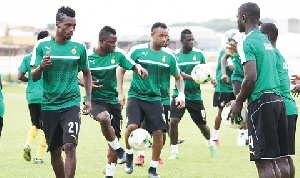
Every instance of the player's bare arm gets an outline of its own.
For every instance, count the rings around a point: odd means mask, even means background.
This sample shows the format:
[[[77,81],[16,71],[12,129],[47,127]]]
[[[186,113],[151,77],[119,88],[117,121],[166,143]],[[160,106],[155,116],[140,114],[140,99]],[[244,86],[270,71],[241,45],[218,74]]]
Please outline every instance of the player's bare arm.
[[[176,108],[180,109],[185,107],[185,101],[184,88],[185,84],[184,86],[184,81],[181,75],[180,74],[176,74],[175,76],[174,74],[175,82],[176,86],[178,90],[178,95],[175,99],[176,101],[176,105],[178,105],[178,107]]]
[[[18,80],[22,81],[23,82],[28,82],[28,79],[23,72],[19,71],[18,72]]]
[[[119,66],[117,70],[117,85],[118,97],[120,104],[122,108],[122,110],[124,106],[126,101],[126,98],[123,92],[123,78],[125,74],[126,71],[127,70]]]
[[[254,90],[257,78],[256,63],[255,61],[249,61],[245,63],[244,64],[243,68],[244,70],[245,76],[242,84],[241,91],[236,100],[235,100],[229,103],[231,103],[231,109],[229,114],[232,114],[232,118],[233,117],[241,116],[241,112],[243,105],[243,101],[244,103],[249,96],[250,96],[253,91]]]
[[[193,80],[192,76],[185,73],[181,71],[180,73],[184,81],[185,80]]]
[[[300,84],[300,75],[291,75],[291,79],[289,80],[291,80],[291,84],[296,85],[296,84]]]
[[[83,115],[87,115],[91,113],[91,97],[92,83],[92,79],[91,74],[89,69],[82,70],[83,73],[84,85],[86,93],[87,101],[85,101],[85,105],[83,109]]]
[[[226,64],[228,57],[229,59],[231,55],[226,53],[225,52],[221,59],[221,69],[222,73],[221,80],[223,82],[228,82],[229,80],[229,78],[227,74],[226,73]],[[229,66],[229,70],[233,71],[234,69],[234,65],[230,65],[232,66]]]
[[[37,67],[33,67],[31,73],[32,79],[34,82],[40,79],[42,75],[42,71],[48,66],[53,64],[52,63],[51,59],[49,55],[49,50],[43,58],[40,65]]]

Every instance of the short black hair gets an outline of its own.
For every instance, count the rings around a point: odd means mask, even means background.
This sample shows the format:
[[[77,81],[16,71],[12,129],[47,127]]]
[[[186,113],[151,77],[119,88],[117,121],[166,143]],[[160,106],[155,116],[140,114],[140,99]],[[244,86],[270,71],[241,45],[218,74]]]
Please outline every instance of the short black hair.
[[[42,31],[38,33],[37,40],[43,39],[44,38],[48,36],[49,34],[49,32],[47,31]]]
[[[271,23],[264,23],[262,24],[260,29],[261,33],[266,34],[268,35],[268,39],[272,42],[276,42],[277,41],[278,33],[278,29],[275,24]]]
[[[153,24],[151,28],[151,32],[153,32],[153,30],[160,27],[160,28],[167,29],[167,25],[165,23],[157,22]]]
[[[64,18],[66,16],[74,18],[75,16],[75,9],[74,11],[71,7],[67,6],[68,7],[63,6],[59,8],[56,15],[56,21],[57,21],[61,22]]]
[[[181,39],[182,41],[185,37],[185,35],[190,34],[192,34],[191,30],[187,29],[184,29],[181,33]]]
[[[99,42],[101,38],[104,38],[110,36],[112,33],[112,35],[116,35],[116,30],[113,28],[109,26],[105,26],[100,30],[99,35]]]
[[[260,17],[260,9],[258,5],[255,3],[250,2],[242,4],[239,8],[239,14],[237,15],[244,15],[246,16],[253,22],[257,21],[258,24]]]

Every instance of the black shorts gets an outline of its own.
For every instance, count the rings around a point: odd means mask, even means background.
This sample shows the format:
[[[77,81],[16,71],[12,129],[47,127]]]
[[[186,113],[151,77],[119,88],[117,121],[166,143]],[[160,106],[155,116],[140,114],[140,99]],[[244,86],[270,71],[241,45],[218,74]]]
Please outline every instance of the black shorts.
[[[167,129],[168,130],[169,129],[170,121],[170,105],[163,105],[163,117],[166,123]]]
[[[233,91],[233,92],[235,95],[235,96],[239,94],[241,89],[241,84],[243,83],[237,80],[234,80],[230,83],[232,83]]]
[[[173,95],[172,98],[171,106],[170,111],[170,118],[177,118],[181,119],[183,116],[185,112],[185,109],[187,109],[190,114],[191,117],[194,122],[195,123],[201,125],[206,125],[206,114],[204,106],[202,100],[186,100],[185,103],[185,108],[179,109],[177,109],[177,105],[175,105],[175,98],[178,97]]]
[[[92,113],[94,120],[98,114],[104,111],[106,111],[110,114],[111,124],[111,125],[115,131],[115,135],[119,138],[121,138],[122,119],[122,116],[121,111],[122,113],[121,105],[119,104],[113,104],[105,103],[98,101],[92,100]]]
[[[131,124],[138,124],[139,127],[140,125],[142,120],[145,119],[146,129],[151,135],[153,131],[161,130],[166,133],[166,124],[163,118],[163,107],[161,101],[149,101],[141,100],[133,97],[128,99],[126,110],[126,114],[128,119],[127,124],[127,126]]]
[[[41,129],[42,127],[41,111],[41,103],[35,103],[33,104],[28,104],[28,106],[30,113],[32,125],[36,126],[37,129]]]
[[[72,106],[72,107],[60,109],[61,110],[54,110],[48,111],[42,110],[43,129],[45,133],[46,140],[48,145],[48,151],[50,151],[54,149],[55,148],[60,147],[67,143],[74,143],[76,146],[78,143],[78,136],[79,134],[81,121],[80,108],[76,106]]]
[[[249,142],[250,160],[253,161],[263,159],[271,159],[278,158],[281,156],[287,156],[289,151],[288,144],[288,123],[286,113],[285,103],[281,97],[273,93],[265,93],[254,101],[248,106],[248,128]]]
[[[233,92],[231,93],[215,92],[214,95],[213,102],[213,106],[216,107],[223,108],[226,104],[232,100],[235,100],[236,98]]]
[[[297,119],[298,115],[289,115],[287,116],[288,120],[288,129],[289,145],[289,154],[290,156],[295,155],[295,137],[296,127]]]

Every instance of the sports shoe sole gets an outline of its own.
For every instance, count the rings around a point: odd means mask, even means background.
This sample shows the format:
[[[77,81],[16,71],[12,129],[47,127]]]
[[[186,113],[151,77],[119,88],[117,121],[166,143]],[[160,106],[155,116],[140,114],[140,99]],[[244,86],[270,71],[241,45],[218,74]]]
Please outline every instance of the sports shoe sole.
[[[26,161],[31,161],[31,152],[30,154],[31,149],[29,148],[24,148],[24,152],[23,156]]]

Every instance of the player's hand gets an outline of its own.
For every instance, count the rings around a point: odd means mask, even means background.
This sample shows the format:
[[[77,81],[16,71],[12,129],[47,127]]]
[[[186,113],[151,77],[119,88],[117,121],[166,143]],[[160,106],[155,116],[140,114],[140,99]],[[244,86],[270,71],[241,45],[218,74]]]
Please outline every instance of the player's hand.
[[[145,68],[141,67],[139,67],[138,70],[138,74],[141,75],[142,78],[144,79],[148,77],[148,72]]]
[[[291,80],[291,84],[295,85],[300,84],[300,75],[291,75],[291,79],[289,80]]]
[[[82,111],[83,116],[84,115],[87,115],[91,113],[92,108],[91,107],[91,101],[88,101],[88,100],[84,102],[85,105]]]
[[[104,86],[102,85],[97,85],[96,83],[100,82],[98,81],[92,81],[92,90],[98,90],[102,88]]]
[[[126,99],[125,95],[123,93],[119,93],[118,98],[122,109],[123,109],[125,105]]]
[[[179,92],[177,97],[175,99],[175,105],[179,105],[177,107],[177,109],[181,109],[185,107],[185,96],[183,92]]]
[[[217,83],[215,79],[211,79],[211,83],[215,89],[215,86],[216,88]]]
[[[50,52],[48,50],[45,56],[44,55],[42,62],[41,61],[40,67],[42,70],[46,68],[47,66],[52,65],[52,63],[51,59],[49,55]]]
[[[221,81],[224,82],[228,82],[229,80],[229,79],[228,75],[222,75],[221,77]]]
[[[241,118],[241,112],[243,105],[243,103],[239,103],[235,100],[234,100],[230,101],[230,102],[226,104],[226,106],[231,105],[230,111],[229,114],[230,117],[234,119],[232,120],[236,120],[233,118],[237,117]]]
[[[300,93],[300,84],[297,84],[291,91],[293,96],[296,97],[298,97]]]
[[[232,38],[230,39],[234,42],[225,42],[230,46],[226,47],[228,50],[229,48],[232,53],[236,53],[237,51],[237,46],[238,42],[234,39]]]

